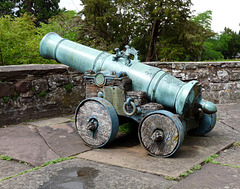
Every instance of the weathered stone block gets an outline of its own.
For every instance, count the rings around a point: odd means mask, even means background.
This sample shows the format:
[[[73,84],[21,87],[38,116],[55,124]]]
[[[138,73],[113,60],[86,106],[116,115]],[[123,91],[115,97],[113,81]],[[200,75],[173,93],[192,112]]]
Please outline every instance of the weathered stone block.
[[[14,94],[14,85],[10,82],[6,83],[2,82],[1,84],[0,82],[0,98],[5,97],[12,97]]]
[[[219,96],[220,96],[219,103],[223,104],[228,103],[240,102],[240,90],[222,90],[224,91],[220,91]]]
[[[210,83],[209,86],[210,86],[210,90],[213,91],[219,91],[224,89],[224,84],[220,83]]]
[[[26,98],[27,96],[27,98],[32,97],[34,96],[34,92],[31,90],[24,93],[22,93],[21,92],[20,97],[22,97]]]
[[[203,82],[200,81],[202,87],[202,91],[209,90],[210,88],[210,83],[207,81],[201,81]],[[198,81],[199,81],[199,80],[198,79]]]
[[[48,81],[45,79],[35,79],[37,80],[33,80],[32,83],[33,89],[35,94],[37,94],[41,92],[45,92],[48,91]]]
[[[57,87],[59,87],[69,83],[69,77],[65,75],[53,75],[48,78],[48,83],[50,88],[54,88],[55,89]]]
[[[69,81],[69,82],[74,84],[75,85],[83,85],[83,74],[79,75],[77,75],[70,78]]]
[[[25,80],[21,81],[17,81],[15,84],[15,88],[16,92],[21,93],[25,93],[30,90],[31,90],[32,85],[31,82],[27,81],[23,81]]]
[[[232,70],[232,72],[230,74],[230,80],[233,81],[240,81],[240,70]]]
[[[220,99],[219,92],[207,91],[203,91],[203,94],[202,92],[203,99],[207,99],[207,100],[212,102],[218,104],[220,100],[218,99]]]
[[[220,80],[224,82],[228,82],[229,80],[229,76],[228,71],[224,70],[219,70],[218,72],[217,70],[217,75]]]
[[[189,70],[196,70],[197,68],[197,64],[193,62],[188,62],[190,63],[172,63],[172,69]]]

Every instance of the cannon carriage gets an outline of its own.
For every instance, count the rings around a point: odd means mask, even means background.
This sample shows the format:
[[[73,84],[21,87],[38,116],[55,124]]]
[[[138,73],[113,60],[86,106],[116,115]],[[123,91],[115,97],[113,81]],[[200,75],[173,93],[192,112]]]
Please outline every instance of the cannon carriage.
[[[138,51],[127,46],[125,52],[115,48],[116,54],[114,55],[85,46],[60,37],[55,33],[51,32],[44,37],[40,44],[40,54],[45,58],[50,58],[83,72],[86,85],[86,99],[82,101],[76,109],[75,118],[75,124],[78,132],[85,144],[93,148],[97,148],[102,147],[114,140],[118,132],[119,126],[119,117],[124,116],[130,118],[139,123],[138,132],[140,142],[150,155],[158,157],[168,157],[175,153],[182,143],[184,139],[185,134],[200,135],[204,135],[212,130],[216,122],[216,114],[217,108],[213,103],[203,100],[202,95],[201,84],[197,81],[192,81],[185,83],[158,68],[149,66],[138,61]]]

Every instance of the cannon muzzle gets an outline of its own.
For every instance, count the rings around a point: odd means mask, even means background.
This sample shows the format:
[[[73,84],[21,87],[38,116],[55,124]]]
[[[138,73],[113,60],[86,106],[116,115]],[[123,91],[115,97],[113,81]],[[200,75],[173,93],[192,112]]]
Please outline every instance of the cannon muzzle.
[[[40,46],[40,53],[43,58],[49,59],[53,59],[59,62],[69,66],[84,73],[85,72],[93,68],[93,65],[96,58],[101,52],[92,48],[73,42],[67,39],[65,39],[61,37],[57,34],[53,32],[49,32],[51,33],[46,34],[41,41]]]

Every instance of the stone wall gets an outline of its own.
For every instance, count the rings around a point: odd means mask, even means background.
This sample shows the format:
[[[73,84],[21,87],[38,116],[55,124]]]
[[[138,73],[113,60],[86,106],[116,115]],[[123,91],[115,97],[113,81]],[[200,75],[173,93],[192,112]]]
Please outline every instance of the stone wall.
[[[80,101],[85,98],[85,89],[81,73],[75,71],[63,65],[25,65],[21,66],[4,66],[0,67],[0,126],[44,117],[50,117],[57,116],[64,114],[74,113],[75,110]],[[240,102],[240,62],[195,62],[189,63],[170,62],[166,63],[158,62],[149,62],[145,64],[158,67],[178,78],[186,82],[193,80],[197,80],[202,83],[203,91],[203,98],[217,104],[220,103],[229,103]]]
[[[158,67],[170,73],[174,76],[185,82],[193,80],[197,80],[202,83],[203,91],[203,98],[207,100],[211,101],[217,104],[231,103],[240,102],[240,62],[186,62],[188,63],[172,62],[165,63],[157,62],[148,62],[146,64]]]
[[[0,126],[7,124],[17,123],[20,122],[43,117],[50,117],[73,113],[79,102],[85,98],[85,89],[83,83],[82,74],[70,69],[66,66],[62,65],[24,65],[20,66],[4,66],[0,67]]]

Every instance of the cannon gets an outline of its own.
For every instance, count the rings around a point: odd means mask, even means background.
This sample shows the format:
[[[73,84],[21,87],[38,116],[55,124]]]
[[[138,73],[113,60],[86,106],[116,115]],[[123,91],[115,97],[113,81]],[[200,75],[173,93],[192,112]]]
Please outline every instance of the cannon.
[[[125,51],[121,51],[116,47],[116,54],[112,54],[85,46],[60,37],[58,34],[51,32],[44,36],[40,43],[40,52],[41,56],[47,59],[53,59],[72,68],[84,73],[86,88],[86,99],[81,102],[76,109],[75,116],[75,126],[81,138],[85,144],[93,148],[99,148],[108,144],[114,140],[119,130],[119,119],[126,117],[134,120],[139,124],[138,129],[138,136],[141,144],[150,155],[157,157],[168,157],[174,154],[179,148],[183,141],[186,134],[193,135],[203,135],[211,131],[215,125],[217,108],[213,103],[202,99],[202,91],[201,84],[197,81],[192,81],[185,83],[159,68],[150,66],[140,62],[138,58],[138,51],[126,44]]]

